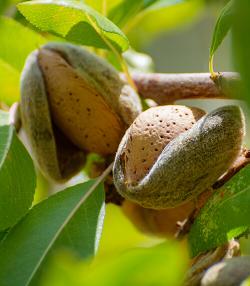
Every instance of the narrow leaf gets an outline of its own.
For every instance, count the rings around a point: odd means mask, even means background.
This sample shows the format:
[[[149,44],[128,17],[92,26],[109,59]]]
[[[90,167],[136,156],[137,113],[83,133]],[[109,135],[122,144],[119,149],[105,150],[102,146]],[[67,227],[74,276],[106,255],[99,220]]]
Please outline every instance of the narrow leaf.
[[[216,191],[213,196],[204,207],[192,226],[189,236],[192,257],[200,253],[212,249],[245,232],[250,226],[250,207],[249,209],[250,201],[250,164],[238,173],[220,189]]]
[[[216,51],[219,47],[226,36],[232,25],[233,11],[233,1],[235,0],[230,0],[222,10],[216,22],[216,24],[213,33],[212,40],[210,48],[210,60],[212,61],[212,59]],[[212,67],[212,63],[210,64]]]
[[[3,241],[0,244],[0,285],[7,286],[28,285],[38,272],[41,265],[51,252],[62,246],[68,247],[85,258],[93,255],[96,251],[100,235],[103,218],[103,204],[104,198],[103,185],[98,185],[99,181],[91,181],[71,187],[50,197],[32,208],[30,212],[14,227],[10,231]]]
[[[0,230],[4,230],[14,225],[28,210],[32,203],[35,190],[36,178],[33,163],[28,153],[16,135],[13,126],[1,126],[0,129]]]
[[[129,20],[136,16],[137,18],[139,13],[152,11],[168,7],[169,6],[175,5],[182,2],[185,2],[185,0],[140,0],[136,1],[132,0],[123,0],[123,1],[112,9],[109,14],[109,18],[116,24],[120,27],[123,27],[127,22],[128,24]]]
[[[123,286],[127,285],[154,286],[164,286],[168,285],[175,286],[182,286],[188,260],[187,254],[179,244],[167,241],[169,242],[153,247],[130,249],[120,255],[108,255],[95,260],[91,266],[69,258],[61,252],[55,259],[49,270],[43,278],[42,286],[67,285],[74,286],[78,285],[91,286]],[[66,270],[62,274],[62,269]]]
[[[236,0],[235,3],[235,12],[233,26],[233,43],[234,61],[236,65],[237,70],[240,72],[242,80],[243,86],[243,93],[241,94],[241,98],[245,99],[248,104],[248,107],[250,107],[250,59],[249,55],[250,45],[250,27],[249,23],[250,15],[250,6],[248,0]]]
[[[128,49],[129,45],[127,38],[120,30],[120,29],[109,20],[84,3],[72,0],[39,0],[37,1],[31,1],[19,4],[18,7],[21,13],[35,26],[43,31],[51,32],[57,35],[61,36],[70,41],[85,45],[89,45],[100,48],[107,48],[111,45],[116,48],[120,53]]]

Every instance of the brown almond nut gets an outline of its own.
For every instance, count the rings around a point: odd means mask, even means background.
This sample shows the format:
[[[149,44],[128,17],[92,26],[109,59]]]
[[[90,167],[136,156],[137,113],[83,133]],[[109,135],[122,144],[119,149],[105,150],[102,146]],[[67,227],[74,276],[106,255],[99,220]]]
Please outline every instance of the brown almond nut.
[[[105,156],[114,154],[126,129],[141,111],[140,99],[134,90],[120,79],[118,72],[104,60],[77,46],[65,43],[50,43],[31,54],[26,61],[21,80],[21,115],[24,129],[31,147],[34,156],[43,174],[56,180],[65,180],[72,176],[82,167],[85,160],[85,154],[89,152],[95,152]],[[60,139],[55,138],[59,135]]]
[[[130,128],[130,136],[127,142],[124,154],[125,160],[126,179],[128,183],[131,182],[140,181],[148,172],[160,154],[167,144],[181,133],[191,128],[196,121],[202,117],[205,113],[204,111],[198,108],[179,105],[170,105],[168,106],[162,106],[151,108],[141,114],[133,123]]]
[[[43,73],[46,85],[53,121],[74,144],[83,150],[94,152],[105,155],[114,153],[118,146],[121,138],[124,133],[125,129],[124,123],[121,119],[108,105],[100,94],[86,82],[74,68],[63,59],[61,55],[56,52],[45,49],[40,49],[38,56],[38,61]]]
[[[39,50],[38,61],[44,76],[46,86],[53,120],[60,129],[76,146],[88,152],[94,152],[103,155],[114,154],[125,131],[141,111],[140,99],[134,90],[120,79],[116,70],[109,64],[102,59],[91,53],[79,47],[70,44],[50,43]]]
[[[171,207],[176,207],[195,198],[205,190],[210,188],[228,169],[238,157],[241,150],[244,132],[244,117],[239,107],[235,106],[227,106],[221,107],[205,115],[196,122],[194,114],[184,113],[179,113],[177,107],[175,112],[171,112],[170,118],[162,114],[168,113],[173,107],[152,108],[141,114],[126,132],[120,144],[116,155],[113,169],[114,183],[119,193],[124,197],[139,204],[143,207],[157,209],[163,209]],[[191,128],[185,123],[185,116],[190,119],[191,115]],[[179,135],[174,132],[175,128],[180,131],[183,130]],[[168,134],[172,134],[173,138],[172,140]],[[167,118],[164,123],[162,118]]]

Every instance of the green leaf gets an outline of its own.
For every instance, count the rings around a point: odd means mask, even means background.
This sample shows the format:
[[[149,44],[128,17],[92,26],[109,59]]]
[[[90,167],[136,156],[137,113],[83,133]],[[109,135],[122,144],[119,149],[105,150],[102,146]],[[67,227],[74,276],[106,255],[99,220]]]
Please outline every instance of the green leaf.
[[[121,30],[109,20],[84,3],[72,0],[40,0],[36,1],[31,1],[19,4],[18,7],[21,13],[34,25],[43,31],[50,32],[63,37],[68,40],[79,44],[88,45],[100,48],[109,48],[111,44],[114,47],[120,52],[127,50],[129,46],[128,40]]]
[[[11,67],[20,73],[22,69],[25,62],[26,58],[31,52],[47,42],[47,40],[35,32],[24,26],[20,24],[14,20],[10,18],[0,17],[0,36],[1,40],[0,59],[6,63]]]
[[[15,69],[5,62],[0,59],[0,87],[1,85],[0,94],[0,101],[4,102],[6,104],[10,105],[15,102],[19,100],[19,85],[20,73]]]
[[[25,215],[32,203],[35,190],[36,178],[33,163],[27,151],[17,137],[13,126],[1,126],[0,129],[0,230],[4,230],[9,227],[13,226],[21,217]]]
[[[181,3],[181,2],[185,2],[187,0],[136,0],[138,1],[130,0],[123,0],[122,2],[111,10],[109,14],[109,18],[116,24],[120,27],[123,27],[129,20],[135,16],[139,17],[138,16],[138,13],[151,11],[160,9],[164,8]]]
[[[106,12],[113,8],[115,6],[119,4],[122,0],[81,0],[85,3],[90,6],[94,9],[103,14],[103,12]]]
[[[226,36],[232,25],[233,15],[233,6],[234,0],[230,0],[225,6],[222,10],[216,22],[216,24],[213,33],[212,40],[210,48],[210,61],[211,61],[210,65],[212,68],[213,62],[212,64],[214,54],[219,47]]]
[[[38,272],[41,265],[46,258],[56,249],[63,247],[67,247],[74,251],[79,255],[84,258],[92,256],[96,251],[100,235],[103,218],[103,205],[104,199],[103,184],[100,185],[98,180],[88,182],[71,187],[50,197],[32,208],[30,212],[15,226],[10,231],[5,238],[0,244],[0,285],[16,286],[17,285],[28,285]]]
[[[0,5],[0,13],[4,12],[3,11],[6,7],[9,1],[10,0],[1,0]]]
[[[9,124],[9,112],[4,111],[0,109],[0,126],[7,125]]]
[[[1,231],[0,234],[0,242],[4,239],[8,232],[8,228],[7,230]]]
[[[0,101],[4,102],[9,105],[14,102],[19,100],[19,85],[20,73],[22,69],[26,59],[30,52],[42,45],[47,42],[43,37],[12,19],[3,17],[0,17],[0,36],[1,40],[0,59]]]
[[[201,211],[194,223],[189,234],[189,239],[192,257],[200,253],[214,248],[225,243],[229,240],[242,234],[250,227],[250,221],[249,219],[250,215],[250,165],[246,166],[221,188],[217,190]]]
[[[233,33],[233,43],[234,61],[236,65],[237,70],[240,72],[243,84],[243,93],[241,94],[241,98],[245,99],[249,108],[250,106],[250,59],[249,55],[250,45],[250,27],[249,23],[250,15],[250,6],[248,0],[236,0],[235,3],[235,12],[232,31]]]
[[[168,285],[175,286],[183,285],[183,281],[187,264],[187,254],[180,245],[172,242],[168,242],[157,246],[149,248],[140,248],[128,250],[121,255],[110,255],[99,258],[91,265],[87,265],[76,260],[65,253],[59,253],[56,258],[50,266],[49,270],[44,277],[42,285],[46,286],[63,285],[78,286],[82,285],[87,286],[117,286],[134,285],[153,286],[151,285],[164,286]]]
[[[169,30],[185,24],[191,23],[204,8],[204,1],[196,0],[190,1],[183,1],[176,5],[165,6],[160,9],[153,9],[153,5],[151,10],[150,8],[144,10],[143,12],[139,13],[129,20],[123,29],[127,34],[132,46],[137,49],[139,49],[143,46],[151,41],[154,37],[162,32],[167,33],[165,32]]]

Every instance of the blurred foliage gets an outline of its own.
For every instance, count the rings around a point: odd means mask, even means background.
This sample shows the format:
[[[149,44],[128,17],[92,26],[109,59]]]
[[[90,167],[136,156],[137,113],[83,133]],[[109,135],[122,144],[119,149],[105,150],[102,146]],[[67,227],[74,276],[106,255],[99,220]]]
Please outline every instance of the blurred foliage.
[[[175,243],[169,242],[154,247],[148,248],[135,249],[127,251],[120,255],[110,255],[95,260],[93,264],[84,263],[77,260],[68,253],[59,253],[54,260],[44,276],[42,286],[68,286],[66,285],[77,286],[83,285],[90,286],[117,286],[138,285],[149,286],[153,285],[162,286],[168,285],[175,286],[182,285],[187,264],[187,257],[183,253],[182,248]]]
[[[243,85],[244,93],[242,96],[243,100],[244,98],[250,108],[250,59],[249,55],[250,45],[250,27],[249,23],[250,15],[250,6],[248,0],[236,0],[235,3],[235,13],[233,25],[233,40],[234,56],[236,67],[240,73],[243,81]]]
[[[123,29],[127,35],[133,47],[139,50],[143,47],[142,46],[153,40],[159,34],[164,31],[165,32],[178,27],[182,25],[187,24],[194,21],[195,18],[199,17],[204,8],[204,1],[200,0],[194,0],[192,1],[186,1],[180,4],[160,9],[146,11],[135,16]]]
[[[27,56],[29,55],[29,53],[43,44],[47,41],[45,38],[22,25],[10,18],[4,17],[0,17],[0,36],[1,40],[0,57],[0,83],[1,87],[0,94],[0,100],[10,105],[11,104],[19,99],[19,87],[20,73],[22,69]]]

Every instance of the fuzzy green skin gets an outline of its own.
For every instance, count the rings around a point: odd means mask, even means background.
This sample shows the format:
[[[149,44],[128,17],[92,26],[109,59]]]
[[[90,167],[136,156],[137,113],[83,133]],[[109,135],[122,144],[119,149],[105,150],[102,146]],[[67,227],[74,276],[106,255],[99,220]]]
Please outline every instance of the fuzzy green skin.
[[[227,170],[237,157],[241,149],[242,139],[244,132],[244,119],[241,110],[236,106],[226,106],[217,109],[202,118],[189,130],[180,134],[166,146],[148,173],[139,183],[133,184],[127,184],[124,174],[123,153],[127,140],[130,135],[130,130],[128,129],[120,144],[115,160],[113,171],[114,175],[114,183],[118,191],[122,196],[147,208],[160,209],[177,206],[196,197],[206,189],[212,186],[221,175]]]
[[[47,177],[57,181],[62,181],[71,177],[79,171],[83,165],[86,157],[84,153],[75,147],[65,138],[64,139],[58,130],[57,134],[60,139],[59,144],[63,142],[64,146],[58,146],[52,124],[46,90],[42,74],[37,61],[37,55],[38,51],[31,53],[26,62],[21,78],[21,100],[20,105],[22,124],[34,156],[43,174]]]
[[[119,115],[125,124],[129,126],[142,111],[141,103],[138,95],[130,86],[121,80],[118,73],[111,65],[101,58],[80,47],[66,43],[50,43],[42,47],[59,53],[79,74],[83,78],[85,79],[87,83],[100,93],[105,100],[115,113]]]

